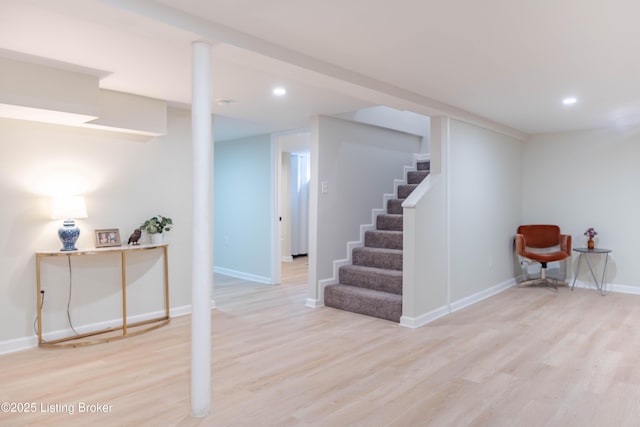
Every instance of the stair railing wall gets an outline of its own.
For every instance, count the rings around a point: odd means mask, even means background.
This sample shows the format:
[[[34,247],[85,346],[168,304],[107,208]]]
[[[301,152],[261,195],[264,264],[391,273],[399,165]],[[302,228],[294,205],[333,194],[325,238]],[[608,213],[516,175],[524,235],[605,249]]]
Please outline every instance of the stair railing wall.
[[[447,180],[446,173],[449,119],[445,117],[431,118],[430,173],[409,196],[403,203],[403,312],[400,324],[409,327],[418,327],[448,313],[449,289],[449,264]]]
[[[449,312],[443,308],[447,301],[446,278],[446,239],[445,226],[446,220],[444,207],[446,203],[444,177],[440,174],[431,173],[404,202],[403,233],[403,314],[401,321],[402,326],[417,327]]]

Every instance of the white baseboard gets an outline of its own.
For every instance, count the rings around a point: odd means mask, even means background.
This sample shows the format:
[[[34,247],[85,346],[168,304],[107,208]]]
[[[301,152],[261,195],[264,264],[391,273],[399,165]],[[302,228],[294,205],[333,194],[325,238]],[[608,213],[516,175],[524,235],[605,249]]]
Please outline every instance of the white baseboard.
[[[191,314],[191,305],[185,305],[183,306],[170,309],[170,317],[180,317],[182,316]],[[215,308],[215,301],[212,300],[212,309]]]
[[[331,278],[320,280],[318,282],[318,295],[321,296],[317,299],[313,299],[307,298],[306,306],[313,307],[313,308],[324,307],[324,291],[327,285],[331,285],[339,283],[338,282],[337,278]],[[336,263],[336,261],[333,262]],[[309,302],[312,301],[312,303]]]
[[[608,292],[615,292],[620,293],[640,295],[640,287],[632,286],[617,284],[605,284],[605,290]]]
[[[418,328],[427,324],[439,318],[474,304],[501,292],[516,285],[516,279],[510,279],[501,283],[476,293],[453,302],[447,306],[442,306],[416,317],[402,316],[399,325],[411,328]]]
[[[412,328],[418,328],[427,324],[433,321],[450,313],[448,306],[443,306],[421,315],[417,317],[401,316],[400,325],[405,327]]]
[[[293,256],[289,255],[290,256],[282,256],[281,259],[282,262],[293,262]]]
[[[190,305],[186,305],[182,306],[173,308],[170,309],[170,316],[171,318],[180,317],[186,315],[190,315],[192,312],[192,306]],[[215,300],[214,301],[212,298],[210,307],[212,310],[217,308]]]
[[[243,272],[221,267],[214,266],[214,273],[216,273],[232,277],[254,282],[265,284],[274,284],[270,277],[256,275],[249,273]]]
[[[317,308],[322,307],[325,305],[318,299],[307,298],[305,304],[305,306],[312,308]]]
[[[37,336],[29,336],[31,337],[26,337],[8,340],[2,341],[0,343],[0,355],[6,354],[29,349],[37,347]]]
[[[37,347],[37,335],[8,340],[0,341],[0,355],[6,354],[29,349]],[[107,321],[99,322],[86,325],[75,326],[76,331],[80,334],[102,329],[115,328],[122,326],[122,319],[115,319]],[[164,310],[159,310],[153,312],[127,317],[127,323],[139,322],[164,316]],[[49,341],[70,336],[74,334],[73,330],[69,329],[59,330],[43,333],[43,340]],[[170,317],[173,318],[191,314],[191,304],[170,309]],[[211,309],[215,309],[216,305],[215,301],[211,299]]]
[[[512,278],[501,283],[484,290],[458,300],[453,302],[450,304],[451,312],[454,312],[469,306],[490,297],[516,285],[516,280]]]
[[[605,284],[605,291],[608,292],[622,293],[629,294],[640,295],[640,287],[618,284]],[[592,282],[584,282],[576,279],[575,287],[578,288],[591,289],[597,291],[596,285]],[[570,288],[572,286],[573,280],[567,282]]]

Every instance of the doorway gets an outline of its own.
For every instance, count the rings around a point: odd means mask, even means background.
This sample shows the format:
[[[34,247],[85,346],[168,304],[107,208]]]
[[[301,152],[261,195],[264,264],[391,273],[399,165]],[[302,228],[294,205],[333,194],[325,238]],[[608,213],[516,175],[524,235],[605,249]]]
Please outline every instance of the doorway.
[[[277,243],[275,253],[280,271],[280,283],[289,283],[297,277],[299,281],[305,276],[305,283],[308,270],[308,233],[310,173],[310,145],[311,135],[309,131],[303,130],[276,135],[276,156],[278,161],[277,172],[277,195],[276,200],[278,223]]]

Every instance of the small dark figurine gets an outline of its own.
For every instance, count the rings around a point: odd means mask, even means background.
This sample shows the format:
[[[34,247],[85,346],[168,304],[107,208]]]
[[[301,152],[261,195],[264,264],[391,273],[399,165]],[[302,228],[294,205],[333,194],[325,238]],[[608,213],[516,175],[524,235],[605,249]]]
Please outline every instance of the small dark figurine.
[[[135,229],[133,233],[131,235],[128,240],[128,244],[138,245],[140,243],[138,242],[141,236],[141,230],[139,229]]]

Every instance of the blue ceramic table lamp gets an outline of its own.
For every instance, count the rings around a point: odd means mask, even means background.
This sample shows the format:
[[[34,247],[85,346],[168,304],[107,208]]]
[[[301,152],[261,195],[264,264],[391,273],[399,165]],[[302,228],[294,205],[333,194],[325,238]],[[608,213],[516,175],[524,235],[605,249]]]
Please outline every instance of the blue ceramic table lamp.
[[[61,251],[73,251],[77,250],[75,244],[80,234],[80,230],[75,224],[75,219],[88,218],[84,196],[68,196],[66,197],[57,197],[52,200],[52,212],[51,219],[64,219],[63,225],[58,231],[59,238],[63,245]]]

